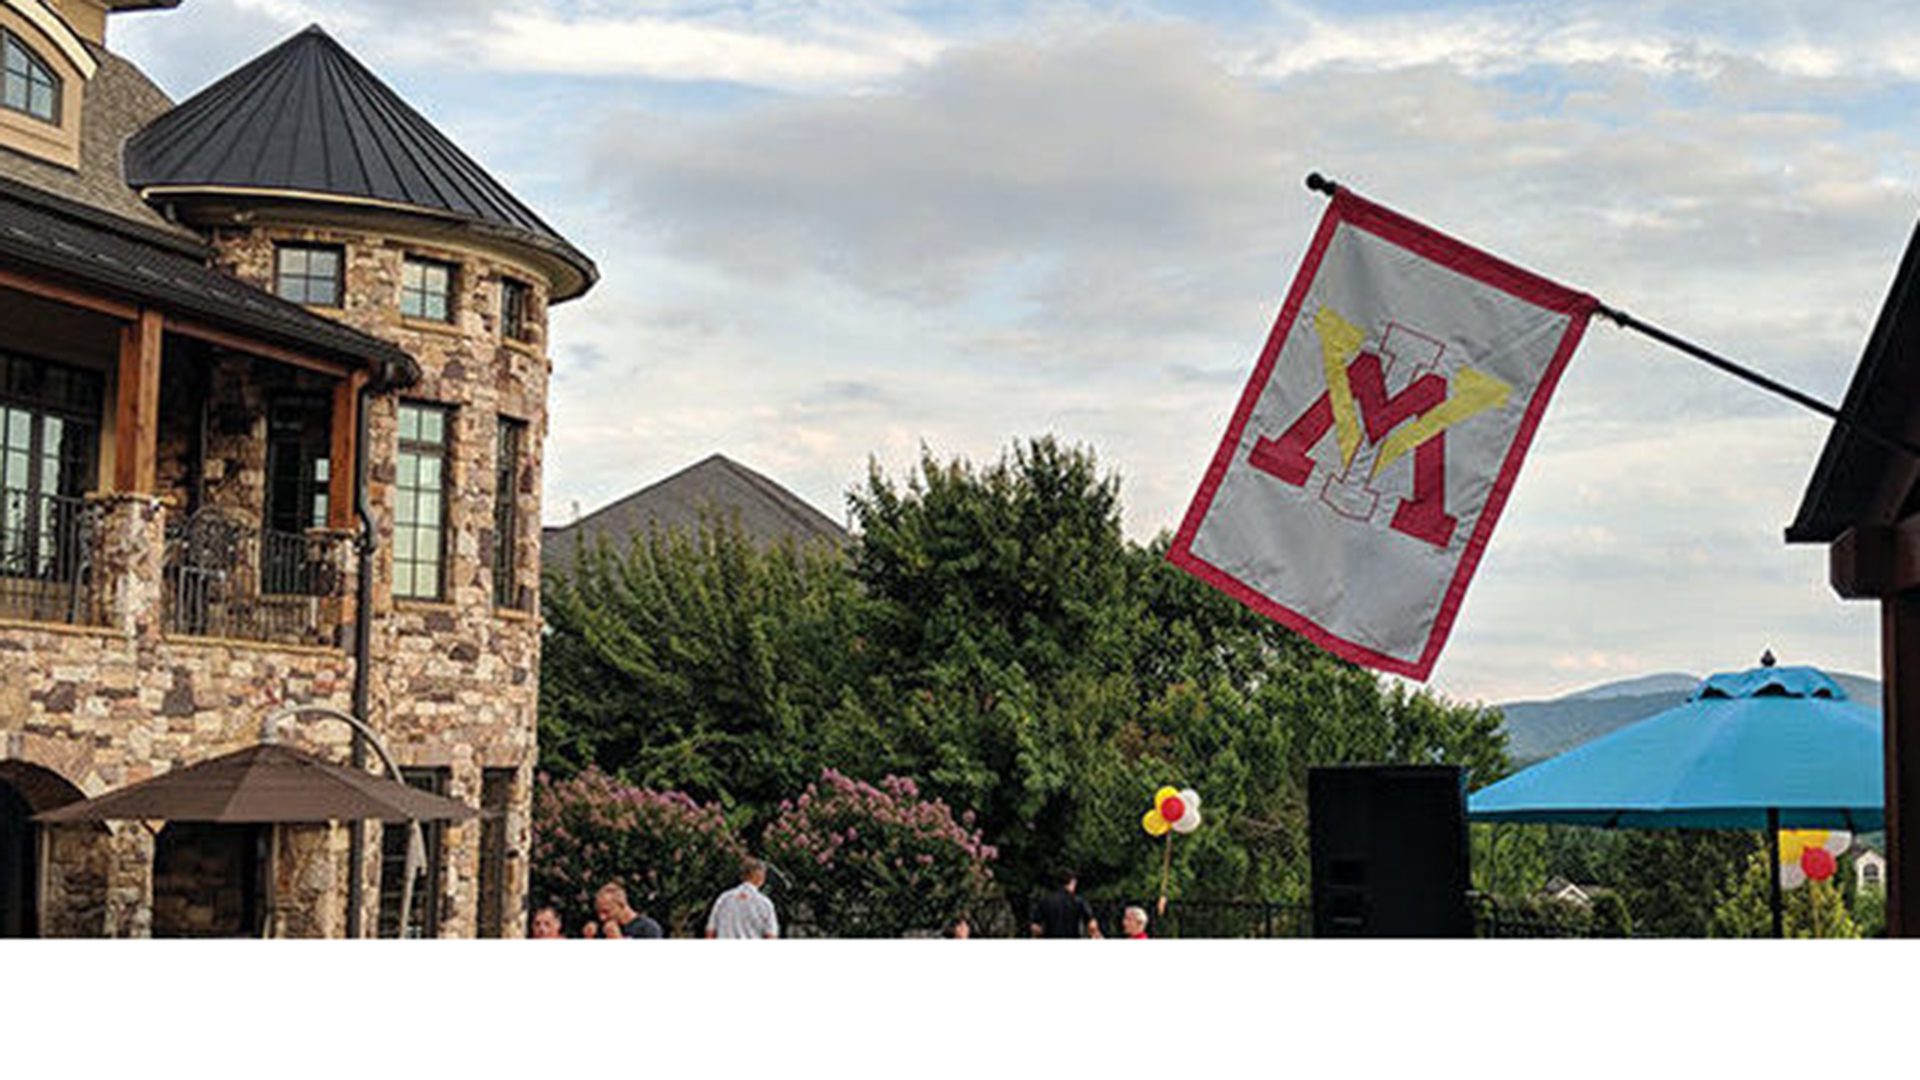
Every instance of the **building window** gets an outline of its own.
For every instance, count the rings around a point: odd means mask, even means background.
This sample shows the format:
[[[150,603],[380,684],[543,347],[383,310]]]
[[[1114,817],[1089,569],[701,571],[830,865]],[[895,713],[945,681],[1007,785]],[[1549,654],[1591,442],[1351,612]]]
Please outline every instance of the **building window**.
[[[509,768],[487,768],[482,774],[480,858],[478,883],[479,903],[477,935],[483,938],[504,937],[507,883],[507,817],[516,770]]]
[[[276,246],[275,292],[282,298],[299,304],[332,307],[341,307],[343,253],[340,247],[286,244]]]
[[[61,80],[42,60],[17,37],[0,27],[0,106],[57,125],[60,106]]]
[[[394,539],[394,596],[402,598],[438,600],[444,597],[447,470],[451,413],[447,407],[416,403],[401,403],[398,412],[398,442]]]
[[[532,288],[524,282],[508,278],[501,278],[501,319],[503,336],[510,340],[521,342],[532,341]]]
[[[96,373],[0,353],[0,579],[32,579],[27,582],[0,582],[0,613],[41,618],[44,604],[58,605],[59,597],[39,587],[73,581],[87,554],[83,549],[84,495],[93,485],[104,380]]]
[[[451,264],[411,257],[404,260],[401,302],[403,316],[441,322],[452,322],[452,293],[455,269]]]
[[[438,937],[443,913],[441,899],[444,855],[445,823],[434,822],[421,825],[425,845],[425,862],[416,878],[405,936],[411,938]],[[383,826],[378,935],[384,939],[398,936],[409,828],[404,822],[388,822]],[[441,768],[402,768],[401,779],[410,786],[442,796],[448,793],[448,770]]]
[[[1863,883],[1870,887],[1878,887],[1881,883],[1880,867],[1872,863],[1866,863],[1861,866],[1861,875]]]
[[[517,560],[521,521],[518,504],[519,486],[518,480],[523,466],[523,451],[527,426],[525,422],[503,416],[499,418],[496,450],[493,565],[495,606],[506,608],[522,608]]]

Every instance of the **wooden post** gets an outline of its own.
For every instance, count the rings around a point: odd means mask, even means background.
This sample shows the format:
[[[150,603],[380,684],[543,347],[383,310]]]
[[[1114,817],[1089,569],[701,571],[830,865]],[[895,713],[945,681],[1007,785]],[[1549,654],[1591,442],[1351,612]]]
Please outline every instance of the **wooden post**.
[[[354,496],[358,448],[356,441],[359,401],[359,394],[368,379],[364,371],[355,371],[348,377],[335,384],[331,414],[328,505],[327,526],[335,530],[350,530],[355,527],[356,512]]]
[[[1884,700],[1883,715],[1885,810],[1887,853],[1887,932],[1889,937],[1920,936],[1920,821],[1905,821],[1905,811],[1920,807],[1920,591],[1903,591],[1882,599],[1882,629]],[[1903,756],[1909,746],[1915,750],[1911,756]]]
[[[156,490],[156,459],[158,412],[164,320],[158,311],[143,308],[134,320],[123,325],[119,351],[115,441],[114,488],[119,493],[154,494]]]

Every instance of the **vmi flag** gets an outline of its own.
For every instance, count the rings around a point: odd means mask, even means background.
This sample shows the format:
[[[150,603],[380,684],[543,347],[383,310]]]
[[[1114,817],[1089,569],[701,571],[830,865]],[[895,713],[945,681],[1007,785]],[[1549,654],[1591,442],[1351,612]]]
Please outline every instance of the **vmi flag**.
[[[1585,329],[1596,300],[1522,270],[1341,189],[1335,195],[1168,557],[1176,564],[1346,659],[1423,680],[1437,659],[1559,376]]]

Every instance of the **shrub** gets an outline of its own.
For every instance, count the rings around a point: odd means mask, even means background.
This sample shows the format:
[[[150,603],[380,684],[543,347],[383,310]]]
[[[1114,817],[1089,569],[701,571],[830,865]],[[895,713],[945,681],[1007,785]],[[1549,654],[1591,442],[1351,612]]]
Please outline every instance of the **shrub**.
[[[570,779],[556,782],[542,773],[535,785],[531,871],[534,907],[549,902],[560,908],[569,927],[576,927],[593,913],[593,893],[605,882],[618,881],[627,889],[631,905],[658,920],[669,935],[697,934],[703,927],[707,907],[720,892],[736,883],[744,848],[717,806],[698,804],[684,793],[655,791],[627,786],[591,768]]]
[[[829,769],[797,799],[782,804],[778,817],[767,828],[763,842],[767,859],[775,866],[787,922],[835,937],[896,937],[915,932],[936,932],[960,914],[975,910],[988,898],[995,850],[983,842],[969,812],[957,821],[944,802],[922,800],[913,780],[889,775],[878,786],[856,781]]]

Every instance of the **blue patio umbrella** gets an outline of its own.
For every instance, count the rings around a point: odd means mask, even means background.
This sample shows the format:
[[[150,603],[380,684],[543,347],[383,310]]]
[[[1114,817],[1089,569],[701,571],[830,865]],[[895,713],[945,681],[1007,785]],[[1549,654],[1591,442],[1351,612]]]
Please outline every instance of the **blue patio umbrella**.
[[[1850,702],[1844,690],[1824,673],[1809,667],[1768,667],[1714,675],[1704,680],[1684,704],[1628,726],[1492,784],[1469,796],[1468,815],[1472,821],[1569,824],[1617,828],[1765,829],[1769,835],[1772,860],[1778,858],[1777,832],[1780,828],[1874,830],[1884,827],[1882,729],[1879,715]],[[1776,864],[1773,901],[1776,936],[1781,924]]]

